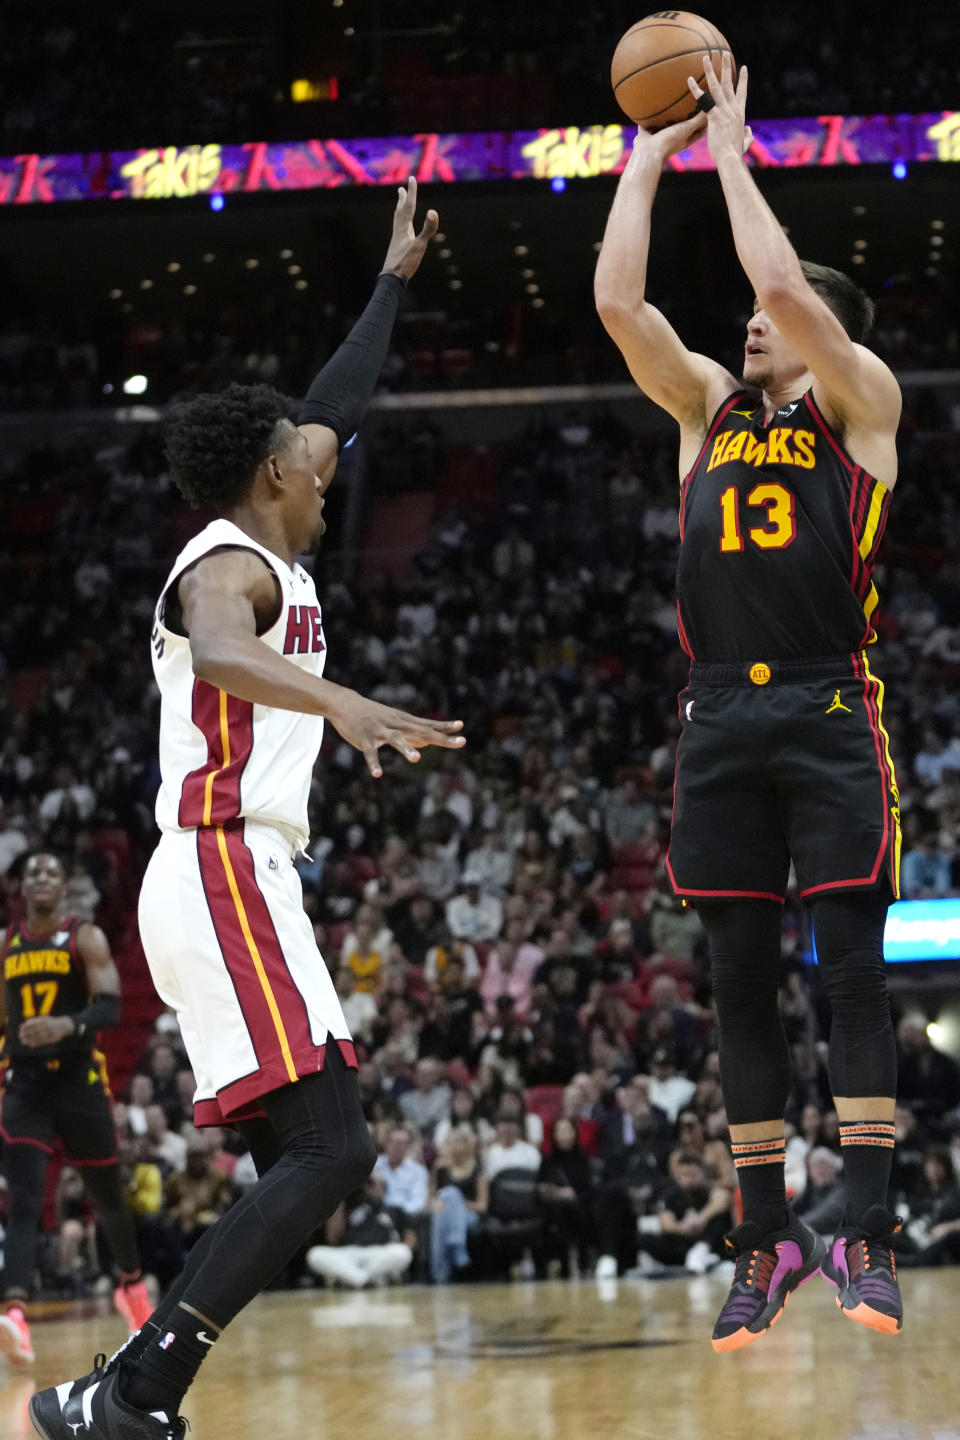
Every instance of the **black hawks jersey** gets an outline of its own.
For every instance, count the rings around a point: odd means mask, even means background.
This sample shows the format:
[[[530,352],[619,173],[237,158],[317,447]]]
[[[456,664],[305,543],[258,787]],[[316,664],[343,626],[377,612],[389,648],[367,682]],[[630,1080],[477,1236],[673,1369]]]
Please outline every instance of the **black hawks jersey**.
[[[721,663],[826,657],[856,652],[876,638],[872,623],[878,597],[872,581],[875,554],[883,533],[889,505],[889,490],[852,461],[829,429],[810,392],[777,411],[766,426],[762,405],[743,392],[733,394],[718,410],[694,466],[681,484],[681,540],[677,576],[678,622],[681,644],[691,660]]]
[[[74,1015],[90,1002],[85,971],[77,952],[76,934],[83,920],[69,917],[58,931],[42,937],[33,937],[22,924],[11,924],[2,953],[3,977],[6,1011],[6,1036],[4,1049],[8,1058],[44,1061],[75,1059],[92,1055],[96,1035],[71,1035],[56,1045],[34,1048],[22,1045],[18,1038],[19,1027],[24,1020],[38,1016]]]

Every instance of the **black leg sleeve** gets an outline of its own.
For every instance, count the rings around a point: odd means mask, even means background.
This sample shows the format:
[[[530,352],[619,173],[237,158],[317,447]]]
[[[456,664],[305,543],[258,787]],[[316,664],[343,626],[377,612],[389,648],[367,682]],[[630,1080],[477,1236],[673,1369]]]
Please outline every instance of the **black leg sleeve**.
[[[125,1276],[135,1275],[141,1268],[134,1218],[123,1197],[118,1164],[100,1166],[77,1166],[85,1187],[97,1212],[117,1269]]]
[[[780,973],[782,906],[762,899],[698,902],[698,912],[707,932],[720,1036],[719,1045],[721,1080],[729,1124],[746,1125],[782,1118],[789,1097],[792,1075],[790,1052],[778,1005]]]
[[[7,1144],[4,1154],[4,1165],[8,1190],[8,1216],[4,1249],[4,1296],[13,1291],[28,1294],[32,1287],[39,1227],[42,1214],[49,1155],[35,1144]]]
[[[895,1097],[897,1085],[897,1054],[883,956],[883,935],[890,894],[887,890],[824,895],[811,905],[821,980],[831,1005],[832,1023],[829,1047],[829,1070],[832,1093],[844,1097]]]
[[[377,1156],[363,1116],[355,1072],[348,1069],[336,1045],[330,1045],[324,1070],[262,1097],[263,1103],[283,1153],[254,1187],[213,1226],[197,1260],[197,1246],[187,1263],[179,1301],[223,1329],[284,1267],[303,1242],[369,1174]]]
[[[189,1265],[178,1272],[163,1295],[149,1321],[125,1349],[122,1356],[128,1366],[136,1362],[154,1337],[166,1329],[188,1285],[200,1269],[217,1239],[217,1225],[206,1229],[190,1252]],[[235,1125],[250,1150],[258,1175],[261,1179],[282,1156],[281,1144],[276,1131],[267,1119],[252,1119]],[[180,1248],[182,1262],[182,1247],[173,1227],[165,1224],[156,1238],[163,1259],[176,1246]]]
[[[268,1119],[256,1118],[236,1123],[235,1127],[242,1137],[250,1152],[258,1177],[262,1178],[280,1159],[283,1153],[279,1137]]]

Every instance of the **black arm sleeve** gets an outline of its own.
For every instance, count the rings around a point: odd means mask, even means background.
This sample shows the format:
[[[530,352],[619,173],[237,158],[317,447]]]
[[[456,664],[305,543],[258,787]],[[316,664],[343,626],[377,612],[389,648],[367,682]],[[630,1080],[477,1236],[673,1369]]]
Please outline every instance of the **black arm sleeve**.
[[[364,416],[386,357],[394,323],[406,282],[396,274],[381,274],[378,278],[371,300],[347,337],[313,380],[297,417],[297,424],[315,423],[328,427],[335,432],[341,446],[356,432]]]
[[[121,1001],[118,995],[101,993],[91,997],[90,1003],[81,1011],[72,1016],[78,1035],[95,1034],[100,1031],[116,1028],[119,1024],[121,1013]]]

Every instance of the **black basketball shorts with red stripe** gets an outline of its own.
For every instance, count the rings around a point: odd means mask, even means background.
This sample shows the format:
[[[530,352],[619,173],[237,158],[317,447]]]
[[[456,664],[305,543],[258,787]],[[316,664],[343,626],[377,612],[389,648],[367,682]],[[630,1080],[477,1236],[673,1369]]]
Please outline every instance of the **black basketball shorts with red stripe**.
[[[115,1165],[118,1159],[117,1136],[110,1095],[105,1082],[105,1070],[98,1055],[80,1055],[57,1063],[15,1058],[6,1073],[5,1089],[0,1110],[0,1134],[7,1145],[28,1145],[53,1156],[59,1139],[68,1164],[80,1167]]]
[[[900,820],[898,791],[882,716],[883,689],[862,652],[832,658],[730,665],[692,664],[689,685],[679,696],[681,735],[678,745],[673,818],[667,868],[674,893],[685,898],[757,898],[783,902],[792,860],[802,897],[813,897],[824,892],[875,888],[886,883],[899,895]]]

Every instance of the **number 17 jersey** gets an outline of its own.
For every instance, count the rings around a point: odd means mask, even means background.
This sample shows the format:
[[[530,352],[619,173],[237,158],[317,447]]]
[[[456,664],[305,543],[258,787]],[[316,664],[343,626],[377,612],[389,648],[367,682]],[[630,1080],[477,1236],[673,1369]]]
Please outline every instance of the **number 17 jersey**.
[[[19,1039],[19,1028],[25,1020],[37,1017],[73,1015],[84,1008],[90,999],[85,970],[77,950],[77,931],[84,921],[71,917],[64,920],[60,930],[41,936],[32,936],[22,923],[11,925],[4,945],[0,947],[7,1026],[5,1049],[8,1056],[19,1061],[45,1062],[55,1058],[91,1055],[96,1038],[88,1033],[71,1035],[53,1045],[38,1047],[25,1046]]]
[[[691,660],[721,663],[826,657],[856,652],[876,639],[872,621],[878,598],[872,579],[876,552],[885,527],[890,495],[886,487],[854,462],[830,430],[810,391],[777,411],[766,425],[762,403],[741,391],[727,398],[716,413],[697,459],[681,485],[680,546],[677,575],[678,627],[682,646]]]

